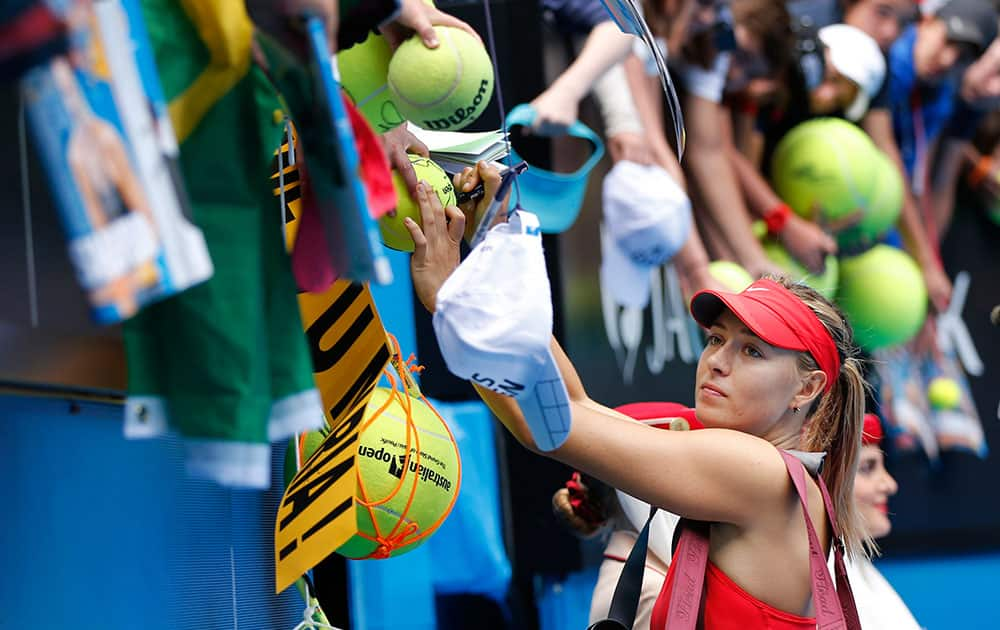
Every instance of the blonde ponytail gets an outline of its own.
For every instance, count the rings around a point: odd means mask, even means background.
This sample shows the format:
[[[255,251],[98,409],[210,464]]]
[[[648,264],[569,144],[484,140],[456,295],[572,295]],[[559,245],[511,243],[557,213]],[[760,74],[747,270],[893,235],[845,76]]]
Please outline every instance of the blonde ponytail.
[[[841,358],[841,370],[831,390],[817,399],[807,413],[807,425],[803,436],[801,448],[808,451],[824,451],[828,453],[822,474],[837,513],[837,524],[849,555],[870,554],[875,550],[874,540],[867,534],[853,498],[853,488],[861,445],[866,388],[858,349],[854,342],[852,329],[846,318],[839,309],[811,288],[782,278],[775,278],[811,308],[829,332],[836,345]],[[818,370],[818,366],[808,353],[801,353],[799,361],[802,370]]]

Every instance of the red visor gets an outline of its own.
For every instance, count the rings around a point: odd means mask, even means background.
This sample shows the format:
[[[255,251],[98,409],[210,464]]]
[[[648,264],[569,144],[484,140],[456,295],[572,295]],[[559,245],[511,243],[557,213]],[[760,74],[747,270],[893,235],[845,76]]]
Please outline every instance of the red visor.
[[[864,422],[862,438],[862,444],[877,446],[881,441],[883,437],[883,432],[880,420],[876,414],[870,413],[864,414]]]
[[[820,368],[827,376],[825,393],[832,388],[839,374],[841,362],[834,341],[825,327],[813,311],[787,288],[770,279],[759,279],[740,293],[733,293],[703,290],[697,293],[691,301],[690,309],[693,316],[703,327],[709,328],[726,307],[755,334],[764,341],[776,347],[792,350],[809,352]]]
[[[684,418],[692,430],[704,428],[702,424],[696,417],[694,409],[674,402],[638,402],[622,405],[614,409],[619,412],[638,420],[663,420],[662,423],[651,424],[655,427],[669,429],[670,421],[675,418]]]

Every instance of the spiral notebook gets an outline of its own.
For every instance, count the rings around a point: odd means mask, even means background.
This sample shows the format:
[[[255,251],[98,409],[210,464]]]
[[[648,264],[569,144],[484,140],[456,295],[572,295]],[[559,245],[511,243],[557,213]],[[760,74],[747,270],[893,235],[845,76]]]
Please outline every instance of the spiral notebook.
[[[407,122],[408,130],[428,147],[431,159],[449,172],[457,172],[482,160],[493,163],[502,172],[507,166],[501,162],[508,156],[508,147],[504,131],[466,132],[434,131],[426,130]]]

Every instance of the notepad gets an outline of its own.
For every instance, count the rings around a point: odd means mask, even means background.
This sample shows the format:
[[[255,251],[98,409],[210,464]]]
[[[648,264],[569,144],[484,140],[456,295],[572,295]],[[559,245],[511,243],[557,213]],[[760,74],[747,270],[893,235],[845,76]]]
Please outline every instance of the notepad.
[[[501,170],[506,170],[506,165],[500,162],[509,155],[504,131],[499,130],[480,132],[429,131],[407,122],[409,131],[428,147],[431,159],[447,171],[457,172],[470,165],[474,165],[481,160],[491,162]]]

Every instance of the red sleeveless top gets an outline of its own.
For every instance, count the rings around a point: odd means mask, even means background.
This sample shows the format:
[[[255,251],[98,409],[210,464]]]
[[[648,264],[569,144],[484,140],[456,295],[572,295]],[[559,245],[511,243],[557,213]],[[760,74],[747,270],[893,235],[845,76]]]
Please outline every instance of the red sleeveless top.
[[[759,600],[738,585],[710,561],[706,561],[701,619],[703,623],[697,626],[700,630],[815,630],[817,626],[816,618],[805,617],[786,612]],[[667,624],[678,553],[676,550],[666,578],[651,614],[650,630],[663,630]],[[812,525],[805,505],[803,477],[801,489],[796,485],[803,507],[807,528],[812,532]],[[797,459],[804,464],[804,459],[807,454],[782,452],[783,458],[793,461]],[[829,521],[836,537],[832,505],[827,501]],[[826,500],[825,488],[820,477],[820,486]],[[794,482],[797,476],[788,468]],[[818,562],[823,563],[821,552]]]
[[[706,567],[703,625],[704,630],[816,630],[816,619],[797,615],[780,610],[755,598],[735,583],[709,560]],[[654,605],[650,625],[651,630],[665,629],[669,605],[669,595],[674,578],[676,564],[672,561],[662,590]]]

